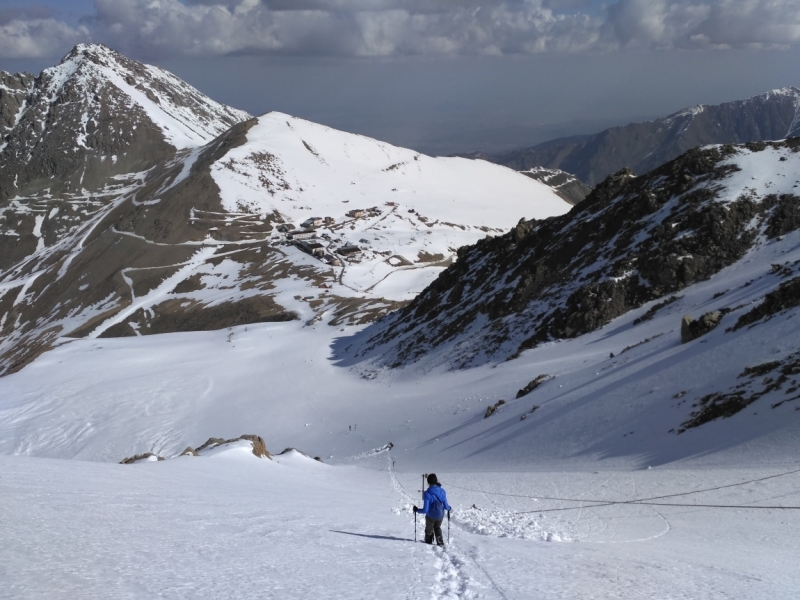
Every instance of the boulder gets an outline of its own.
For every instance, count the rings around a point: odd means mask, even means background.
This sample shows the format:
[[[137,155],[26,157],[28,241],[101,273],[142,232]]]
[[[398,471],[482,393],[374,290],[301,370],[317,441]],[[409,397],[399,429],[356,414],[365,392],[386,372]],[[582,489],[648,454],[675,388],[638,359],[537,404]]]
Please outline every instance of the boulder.
[[[266,447],[265,442],[262,437],[256,435],[248,434],[244,434],[239,439],[245,440],[249,440],[253,445],[253,454],[260,458],[272,458]]]
[[[681,324],[681,344],[687,343],[695,339],[690,327],[691,323],[693,322],[693,318],[688,314],[683,316]]]
[[[695,320],[689,315],[685,315],[682,320],[681,327],[681,343],[686,343],[705,335],[718,326],[723,316],[722,311],[712,311],[702,315],[699,319]]]

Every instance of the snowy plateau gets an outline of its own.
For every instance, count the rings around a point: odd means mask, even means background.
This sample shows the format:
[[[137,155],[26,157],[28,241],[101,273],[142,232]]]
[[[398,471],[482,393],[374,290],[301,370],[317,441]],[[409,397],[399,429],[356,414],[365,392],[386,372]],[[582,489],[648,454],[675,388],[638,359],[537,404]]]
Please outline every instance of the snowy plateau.
[[[168,119],[155,102],[147,108],[152,137],[168,144],[162,161],[128,173],[113,173],[95,189],[29,186],[3,201],[2,236],[32,235],[29,250],[0,274],[0,598],[549,599],[792,599],[800,598],[800,382],[797,279],[800,235],[794,192],[800,184],[800,154],[791,143],[702,150],[699,159],[723,152],[704,175],[683,163],[635,179],[603,201],[602,186],[574,209],[538,180],[484,161],[430,157],[279,113],[241,118],[201,138],[167,136]],[[672,290],[669,281],[636,284],[637,302],[570,337],[545,339],[514,353],[540,319],[550,318],[582,284],[621,286],[649,271],[617,270],[636,257],[691,243],[702,224],[736,211],[748,217],[737,231],[737,251],[721,262],[694,257],[696,278]],[[569,276],[548,280],[549,295],[532,297],[516,313],[483,314],[466,324],[457,320],[465,304],[502,297],[517,284],[515,254],[557,227],[567,241],[583,225],[598,231]],[[442,549],[421,544],[423,523],[411,510],[421,503],[422,473],[436,472],[453,508]],[[400,361],[392,336],[367,344],[394,322],[405,326],[434,288],[449,282],[460,263],[466,268],[461,301],[451,289],[401,341],[413,345],[413,359]],[[83,47],[75,54],[129,67],[131,81],[156,73],[101,47]],[[615,213],[632,216],[603,257],[583,264]],[[681,319],[716,313],[721,325],[686,336]],[[92,208],[54,231],[47,227],[82,199]],[[501,349],[462,369],[461,357],[475,347]],[[272,456],[256,456],[257,443],[241,434],[261,436]],[[289,239],[307,221],[314,237]],[[692,258],[668,256],[678,274]],[[114,96],[125,103],[146,101],[124,90]]]

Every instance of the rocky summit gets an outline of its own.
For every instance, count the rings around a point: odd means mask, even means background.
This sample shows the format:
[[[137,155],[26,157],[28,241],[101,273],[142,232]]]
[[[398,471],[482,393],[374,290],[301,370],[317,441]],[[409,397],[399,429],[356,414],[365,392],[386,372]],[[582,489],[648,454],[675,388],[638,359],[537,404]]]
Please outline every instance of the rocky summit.
[[[0,269],[5,269],[67,235],[119,196],[122,189],[141,180],[145,172],[176,157],[177,153],[207,143],[237,123],[250,118],[247,113],[217,103],[173,75],[157,67],[133,61],[103,45],[78,45],[56,66],[45,70],[37,78],[31,75],[0,73],[0,250]]]

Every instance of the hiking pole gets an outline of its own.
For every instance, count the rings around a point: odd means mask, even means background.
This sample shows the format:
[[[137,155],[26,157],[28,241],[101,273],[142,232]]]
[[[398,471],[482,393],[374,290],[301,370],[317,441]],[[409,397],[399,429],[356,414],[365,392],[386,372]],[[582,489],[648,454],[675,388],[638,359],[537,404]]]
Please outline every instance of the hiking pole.
[[[448,523],[447,527],[448,539],[448,545],[450,542],[450,512],[448,509],[447,517]]]
[[[418,512],[414,511],[414,521],[415,525],[414,530],[414,538],[415,544],[417,541],[417,513]]]

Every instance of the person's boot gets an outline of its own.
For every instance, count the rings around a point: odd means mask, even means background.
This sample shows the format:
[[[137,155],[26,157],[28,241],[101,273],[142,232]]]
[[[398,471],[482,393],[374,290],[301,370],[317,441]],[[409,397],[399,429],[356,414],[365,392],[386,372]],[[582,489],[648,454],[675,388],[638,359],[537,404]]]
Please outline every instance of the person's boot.
[[[426,535],[424,540],[426,544],[432,545],[433,541],[433,535],[427,536],[429,535]]]

